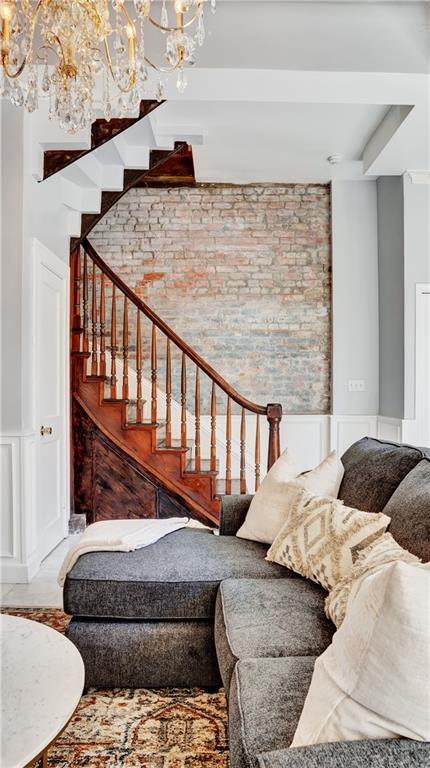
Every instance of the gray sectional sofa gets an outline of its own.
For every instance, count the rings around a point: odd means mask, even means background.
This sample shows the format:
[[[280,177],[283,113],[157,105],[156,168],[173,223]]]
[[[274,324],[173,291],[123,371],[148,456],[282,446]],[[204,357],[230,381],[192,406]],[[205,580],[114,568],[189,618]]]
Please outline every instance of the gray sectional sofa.
[[[266,546],[237,538],[235,534],[245,517],[251,496],[224,496],[219,537],[206,530],[181,529],[147,548],[130,553],[90,553],[81,557],[68,575],[64,591],[65,610],[73,616],[67,634],[78,647],[85,661],[87,686],[108,687],[224,686],[229,700],[230,768],[390,768],[394,766],[417,768],[430,767],[430,744],[405,740],[389,740],[327,744],[289,749],[310,683],[315,659],[329,645],[335,627],[324,615],[325,590],[280,566],[265,561]],[[430,451],[366,438],[353,445],[342,457],[345,473],[339,495],[347,505],[374,512],[382,510],[391,517],[390,531],[400,544],[426,561],[430,559]]]

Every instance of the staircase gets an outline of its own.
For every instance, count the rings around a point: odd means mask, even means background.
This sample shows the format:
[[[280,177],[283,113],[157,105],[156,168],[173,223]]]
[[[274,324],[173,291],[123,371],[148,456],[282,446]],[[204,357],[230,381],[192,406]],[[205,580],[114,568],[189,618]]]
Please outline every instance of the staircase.
[[[279,457],[279,427],[283,410],[278,404],[258,405],[244,398],[192,349],[125,284],[100,257],[84,236],[72,251],[71,349],[72,361],[72,406],[73,410],[75,513],[85,512],[88,522],[111,517],[146,517],[190,514],[205,523],[218,524],[221,494],[252,492],[259,487],[262,444],[260,416],[267,417],[269,425],[267,467]],[[209,431],[208,440],[202,439],[204,414],[202,409],[203,391],[209,392]],[[234,445],[238,446],[237,462],[234,458]],[[250,478],[250,454],[252,458],[252,482]],[[220,450],[221,437],[225,440],[224,450]],[[252,433],[252,447],[246,433]],[[250,430],[250,417],[255,425]]]
[[[40,222],[56,217],[56,231],[61,232],[65,247],[71,238],[73,248],[85,237],[110,208],[131,188],[142,184],[169,183],[176,176],[178,183],[195,183],[191,150],[185,141],[175,142],[164,139],[161,146],[152,126],[151,115],[160,105],[157,101],[143,100],[135,117],[115,118],[108,122],[101,119],[95,121],[89,131],[70,140],[65,144],[63,135],[43,114],[38,115],[32,130],[35,145],[33,164],[33,177],[37,184],[38,215]],[[51,247],[57,252],[64,246],[62,239]],[[39,135],[44,135],[44,141],[36,141]]]
[[[71,341],[72,485],[73,513],[84,514],[88,523],[103,519],[131,517],[163,517],[189,515],[215,526],[219,520],[221,494],[252,492],[259,487],[262,455],[269,468],[279,455],[279,426],[282,415],[281,405],[258,405],[241,396],[130,289],[98,255],[88,240],[92,228],[131,187],[195,184],[192,150],[185,141],[159,146],[151,125],[151,113],[158,103],[142,102],[137,116],[123,120],[96,121],[89,137],[66,149],[57,143],[55,134],[42,148],[46,151],[35,177],[44,181],[39,185],[41,205],[49,212],[58,210],[59,226],[71,242]],[[268,430],[260,426],[260,416],[268,419]]]

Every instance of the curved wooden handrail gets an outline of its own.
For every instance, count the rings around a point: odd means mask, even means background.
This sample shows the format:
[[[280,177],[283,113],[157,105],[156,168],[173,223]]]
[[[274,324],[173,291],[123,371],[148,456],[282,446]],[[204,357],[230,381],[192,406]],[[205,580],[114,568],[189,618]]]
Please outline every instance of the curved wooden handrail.
[[[242,396],[211,366],[193,349],[184,341],[144,302],[132,291],[98,254],[86,237],[81,244],[87,254],[105,275],[126,297],[190,359],[237,404],[250,411],[257,414],[266,415],[270,412],[271,405],[262,406],[252,402]]]

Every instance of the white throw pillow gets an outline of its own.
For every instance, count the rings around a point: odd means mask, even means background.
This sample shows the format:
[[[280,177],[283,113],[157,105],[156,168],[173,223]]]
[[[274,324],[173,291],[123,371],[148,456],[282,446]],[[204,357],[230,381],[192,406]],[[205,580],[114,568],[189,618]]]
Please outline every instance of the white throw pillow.
[[[238,537],[263,543],[272,544],[278,532],[284,523],[289,510],[289,497],[286,486],[291,480],[295,480],[302,486],[319,495],[337,497],[344,471],[343,465],[337,456],[336,451],[332,451],[316,468],[299,476],[300,469],[287,449],[281,455],[264,478],[259,489],[254,496],[252,500],[244,522],[237,533]]]
[[[292,745],[294,747],[326,742],[403,737],[425,741],[430,739],[430,564],[419,566],[397,561],[369,576],[364,580],[359,591],[349,605],[345,618],[339,630],[334,634],[332,643],[316,662],[310,687]]]
[[[315,495],[299,485],[295,480],[287,485],[289,496],[289,509],[285,522],[267,553],[266,559],[280,564],[322,585],[325,589],[330,590],[341,580],[350,577],[354,561],[360,552],[371,541],[383,535],[391,519],[383,513],[370,513],[347,507],[340,500]]]

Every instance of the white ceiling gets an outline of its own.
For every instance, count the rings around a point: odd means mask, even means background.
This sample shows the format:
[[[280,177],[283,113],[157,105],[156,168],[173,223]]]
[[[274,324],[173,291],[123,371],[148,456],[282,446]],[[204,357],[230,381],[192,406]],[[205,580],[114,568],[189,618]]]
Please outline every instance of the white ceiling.
[[[386,105],[344,104],[319,104],[231,102],[168,102],[156,112],[162,123],[171,124],[178,123],[185,113],[190,123],[207,126],[202,146],[194,145],[194,154],[198,181],[231,182],[267,181],[284,182],[327,181],[331,170],[327,157],[332,154],[341,153],[345,162],[359,161],[365,144],[387,111]]]
[[[196,173],[200,181],[248,182],[257,181],[289,182],[326,181],[332,178],[364,178],[362,155],[372,134],[381,131],[373,145],[378,147],[378,153],[366,171],[367,175],[400,174],[407,170],[430,168],[429,115],[430,2],[410,0],[257,0],[219,0],[215,17],[206,9],[207,42],[198,50],[196,68],[189,70],[189,85],[184,94],[178,94],[172,77],[167,88],[167,103],[153,113],[151,121],[160,146],[175,138],[187,138],[193,143]],[[412,106],[407,119],[387,131],[387,120],[383,131],[378,127],[392,104]],[[339,166],[332,166],[326,161],[330,154],[340,154],[344,159]],[[150,52],[153,39],[159,41],[159,33],[146,37],[146,48]]]
[[[428,72],[430,51],[430,3],[411,0],[396,2],[381,2],[377,0],[366,2],[349,1],[331,2],[304,0],[294,2],[287,0],[220,0],[214,16],[206,7],[205,16],[207,34],[204,46],[197,51],[196,66],[204,67],[347,71],[412,72]],[[162,57],[159,32],[149,28],[146,37],[147,50],[160,62]]]

